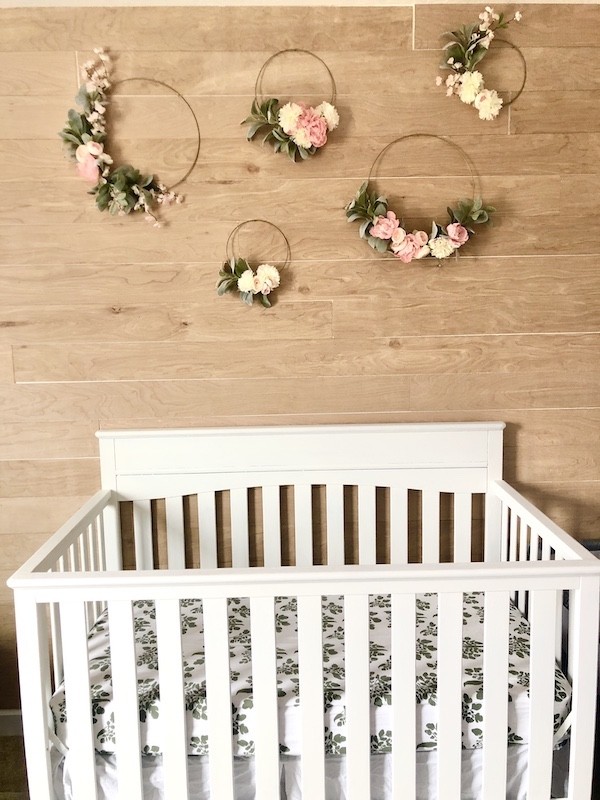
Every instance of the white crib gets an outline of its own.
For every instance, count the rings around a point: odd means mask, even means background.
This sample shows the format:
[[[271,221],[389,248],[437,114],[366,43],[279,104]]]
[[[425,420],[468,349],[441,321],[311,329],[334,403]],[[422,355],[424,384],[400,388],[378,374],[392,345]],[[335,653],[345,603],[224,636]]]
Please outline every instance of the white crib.
[[[55,756],[59,726],[68,729],[69,792],[75,800],[115,797],[131,800],[234,800],[247,796],[312,800],[410,800],[419,797],[549,800],[557,752],[568,766],[563,798],[590,800],[596,687],[600,562],[502,480],[502,423],[408,424],[99,432],[102,487],[9,581],[15,597],[23,721],[31,800],[54,800],[61,795]],[[417,710],[412,689],[418,680],[414,617],[426,592],[435,596],[437,645],[436,692],[423,713],[435,713],[435,740],[425,788]],[[253,716],[252,757],[238,758],[232,731],[232,643],[228,608],[240,597],[249,610]],[[341,701],[345,755],[329,755],[324,737],[324,599],[333,597],[343,612],[344,683]],[[475,749],[464,749],[463,604],[471,593],[482,593],[481,739]],[[204,652],[194,652],[205,676],[204,755],[190,755],[189,677],[183,668],[182,610],[192,598],[202,603]],[[281,754],[285,723],[278,702],[282,655],[275,615],[282,598],[293,598],[297,614],[297,695],[293,712],[297,753]],[[373,598],[384,597],[390,637],[386,663],[390,682],[385,702],[387,746],[383,768],[372,748],[373,714],[370,659]],[[154,611],[161,712],[154,724],[162,743],[148,755],[140,718],[140,621],[133,611],[141,605]],[[523,745],[508,742],[509,703],[509,615],[520,613],[531,639]],[[91,627],[110,638],[111,754],[99,754],[96,717],[106,712],[91,702]],[[556,665],[568,678],[571,694],[568,716],[555,720]],[[136,568],[123,569],[123,540],[131,527]],[[148,765],[160,767],[161,790],[147,790]],[[476,761],[478,789],[470,795],[465,782]],[[66,694],[65,719],[55,719],[59,693]],[[483,559],[476,556],[477,525],[482,526]],[[110,796],[100,764],[118,789]]]

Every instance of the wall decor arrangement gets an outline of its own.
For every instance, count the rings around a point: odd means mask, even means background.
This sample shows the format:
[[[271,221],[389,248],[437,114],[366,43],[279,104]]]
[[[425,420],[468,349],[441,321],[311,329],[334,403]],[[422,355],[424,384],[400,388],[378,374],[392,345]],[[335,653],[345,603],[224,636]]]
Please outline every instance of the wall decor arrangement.
[[[292,161],[305,160],[314,154],[326,144],[329,134],[339,126],[339,114],[334,104],[336,97],[336,85],[332,72],[322,59],[310,51],[296,48],[291,48],[274,53],[263,65],[258,74],[255,85],[255,94],[250,115],[240,124],[248,124],[247,139],[252,140],[260,131],[263,136],[262,144],[271,143],[275,151],[287,154]],[[315,107],[309,106],[302,102],[290,101],[281,106],[276,98],[262,98],[262,80],[266,69],[277,57],[290,52],[305,53],[318,61],[324,66],[331,81],[331,95],[329,101],[323,101]]]
[[[458,96],[461,101],[476,108],[481,120],[492,120],[496,118],[503,107],[508,107],[519,97],[524,88],[527,75],[526,63],[521,50],[511,43],[496,36],[496,31],[507,28],[512,21],[520,22],[522,15],[520,11],[516,11],[511,19],[507,19],[502,11],[499,15],[491,6],[486,6],[477,22],[462,26],[455,30],[446,32],[442,35],[450,40],[444,45],[445,59],[439,68],[451,71],[444,82],[443,76],[437,76],[436,85],[445,85],[447,97]],[[475,69],[486,56],[493,41],[504,43],[514,49],[521,59],[523,66],[523,79],[520,89],[511,97],[510,101],[505,102],[495,89],[487,89],[481,72]]]
[[[242,228],[257,223],[266,224],[280,234],[285,244],[285,258],[282,269],[286,267],[291,259],[291,250],[288,239],[278,226],[268,220],[258,219],[252,219],[240,223],[231,231],[226,244],[226,259],[219,273],[219,279],[217,285],[217,293],[221,296],[227,293],[238,292],[241,300],[248,305],[252,305],[255,297],[266,308],[270,308],[272,304],[269,296],[280,284],[280,272],[275,266],[265,263],[258,265],[255,272],[246,258],[235,254],[235,238]]]
[[[459,251],[475,233],[473,226],[487,224],[496,208],[485,204],[477,192],[478,182],[472,162],[466,153],[452,141],[432,134],[418,133],[400,137],[387,144],[375,158],[367,179],[360,187],[354,199],[349,202],[345,208],[348,222],[360,221],[359,234],[377,252],[394,256],[404,263],[423,258],[445,259]],[[425,137],[435,139],[446,143],[461,154],[469,170],[472,188],[472,198],[457,201],[453,207],[448,206],[449,222],[444,224],[433,221],[430,234],[422,230],[405,231],[403,222],[394,211],[389,209],[387,198],[370,188],[376,169],[382,158],[390,148],[406,140]]]
[[[185,181],[196,165],[200,149],[200,130],[197,118],[190,104],[177,90],[162,81],[138,76],[111,82],[110,77],[112,61],[108,53],[102,48],[95,48],[96,59],[90,59],[84,63],[81,70],[83,81],[75,101],[83,110],[69,109],[67,124],[59,134],[65,143],[68,155],[76,161],[78,175],[94,186],[89,193],[94,195],[97,208],[101,211],[107,210],[112,215],[124,216],[132,212],[142,212],[146,220],[156,228],[163,226],[156,216],[157,207],[183,202],[183,196],[173,190]],[[156,179],[154,175],[145,175],[128,163],[113,168],[113,159],[104,149],[108,134],[106,116],[109,92],[113,87],[131,81],[142,81],[157,84],[168,89],[180,98],[189,109],[193,117],[197,134],[197,147],[191,166],[180,180],[169,188]]]

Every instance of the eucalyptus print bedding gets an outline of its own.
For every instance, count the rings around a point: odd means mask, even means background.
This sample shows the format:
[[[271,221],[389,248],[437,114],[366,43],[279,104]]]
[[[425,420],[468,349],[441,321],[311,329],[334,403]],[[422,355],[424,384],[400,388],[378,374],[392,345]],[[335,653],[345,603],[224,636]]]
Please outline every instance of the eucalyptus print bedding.
[[[437,637],[437,594],[423,594],[416,597],[416,687],[408,686],[394,696],[404,704],[417,703],[417,750],[436,749]],[[256,724],[252,693],[252,662],[250,638],[250,610],[247,598],[231,598],[228,603],[233,740],[234,756],[251,756],[254,752],[253,732]],[[344,606],[342,597],[328,596],[322,598],[324,710],[325,745],[327,754],[345,754],[344,641]],[[280,751],[290,755],[300,755],[299,679],[296,598],[278,597],[275,606],[279,709]],[[163,738],[154,603],[148,600],[134,603],[134,613],[142,753],[152,755],[162,753]],[[392,700],[390,638],[391,604],[389,595],[370,596],[370,652],[371,752],[386,753],[391,751],[391,704]],[[463,595],[463,650],[462,749],[481,748],[486,727],[483,712],[483,637],[484,597],[480,592]],[[189,755],[208,754],[207,708],[205,684],[202,603],[198,600],[181,600],[181,622]],[[105,611],[89,633],[90,681],[96,751],[115,753],[114,704],[112,693],[109,620]],[[508,718],[508,744],[528,742],[529,622],[511,605],[509,633]],[[571,691],[568,681],[557,666],[555,676],[555,731],[568,715]],[[64,689],[61,685],[51,700],[57,735],[68,748],[69,733]]]

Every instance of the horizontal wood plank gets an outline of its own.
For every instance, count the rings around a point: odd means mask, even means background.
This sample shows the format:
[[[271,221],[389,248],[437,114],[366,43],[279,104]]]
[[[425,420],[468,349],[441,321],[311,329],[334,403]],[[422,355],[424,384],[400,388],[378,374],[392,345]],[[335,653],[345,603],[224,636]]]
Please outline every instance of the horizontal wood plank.
[[[595,89],[584,91],[549,91],[543,92],[525,91],[511,109],[510,133],[527,134],[525,133],[548,132],[564,133],[569,132],[597,132],[597,122],[591,109],[597,108],[600,102],[600,90]]]
[[[76,55],[72,50],[62,52],[45,53],[27,52],[0,52],[0,95],[12,96],[45,95],[63,95],[70,92],[76,94],[79,82],[79,76],[77,72]],[[0,10],[0,21],[3,14]]]
[[[10,541],[14,541],[18,545],[21,535],[28,534],[42,535],[46,538],[63,524],[89,498],[89,494],[68,496],[53,495],[50,499],[46,497],[4,497],[0,499],[0,536],[5,537],[0,544],[1,550],[4,554],[4,546],[11,547]],[[18,566],[23,563],[25,557],[22,553]]]
[[[83,459],[0,461],[0,496],[5,497],[49,497],[56,495],[72,494],[81,496],[93,494],[99,487],[99,460],[95,459]]]
[[[98,447],[94,434],[97,428],[94,421],[77,423],[71,420],[63,423],[50,422],[6,423],[0,420],[0,461],[17,460],[69,458],[86,458],[97,457]]]

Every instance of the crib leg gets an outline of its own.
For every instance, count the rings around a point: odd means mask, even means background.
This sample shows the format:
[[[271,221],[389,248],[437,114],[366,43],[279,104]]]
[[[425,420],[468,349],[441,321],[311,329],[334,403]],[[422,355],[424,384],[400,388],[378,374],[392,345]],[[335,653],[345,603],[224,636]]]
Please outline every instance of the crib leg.
[[[48,629],[45,608],[17,591],[15,595],[15,608],[21,694],[22,716],[30,800],[54,800],[50,758],[48,728],[49,700],[51,692],[50,672],[48,646]]]

